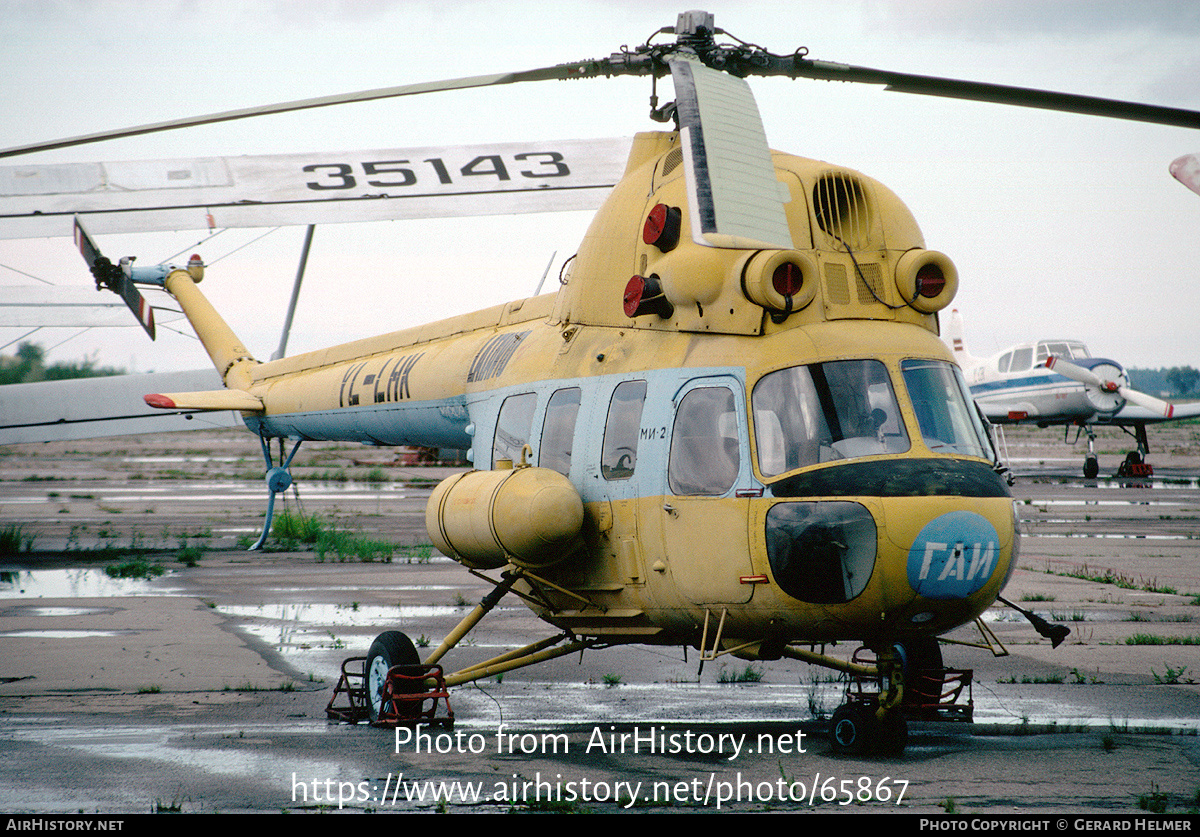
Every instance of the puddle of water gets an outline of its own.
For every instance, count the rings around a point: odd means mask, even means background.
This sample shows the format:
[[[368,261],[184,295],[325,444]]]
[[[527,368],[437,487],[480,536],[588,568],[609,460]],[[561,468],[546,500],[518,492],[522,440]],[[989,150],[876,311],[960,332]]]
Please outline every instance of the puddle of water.
[[[105,758],[150,760],[216,775],[245,776],[259,780],[266,776],[290,777],[296,769],[296,758],[289,753],[276,754],[260,745],[262,739],[272,740],[281,734],[319,736],[332,728],[321,722],[317,724],[237,724],[235,733],[224,733],[215,726],[185,725],[170,727],[111,727],[99,730],[83,730],[67,727],[51,728],[44,725],[13,726],[6,733],[14,738],[74,748]],[[303,764],[304,772],[317,776],[340,776],[343,772],[343,764],[313,761],[305,757]],[[198,737],[227,739],[246,742],[245,748],[196,746],[185,742],[195,741]]]
[[[0,637],[25,637],[59,639],[71,639],[101,637],[111,637],[137,634],[135,630],[22,630],[20,631],[8,631],[0,632]]]
[[[217,607],[218,612],[235,617],[252,617],[282,622],[339,627],[365,627],[446,616],[464,615],[467,610],[453,605],[361,606],[309,603],[296,604],[267,604],[251,606],[231,605]]]
[[[7,608],[2,612],[4,616],[60,617],[98,615],[114,612],[114,608],[92,607],[59,607],[49,606],[43,607],[23,606]]]
[[[1167,541],[1174,540],[1194,542],[1195,539],[1183,534],[1177,535],[1158,535],[1106,533],[1047,533],[1039,531],[1022,533],[1029,537],[1044,538],[1083,538],[1106,539],[1147,540],[1154,540]]]
[[[1042,499],[1033,501],[1029,506],[1093,506],[1097,507],[1106,506],[1116,507],[1133,505],[1134,506],[1174,506],[1191,505],[1192,501],[1172,499],[1140,499],[1112,500],[1097,500],[1089,499],[1085,500],[1071,499]]]
[[[74,569],[38,570],[0,570],[0,599],[39,598],[91,598],[178,595],[180,590],[163,586],[161,579],[153,581],[143,579],[111,578],[103,569],[89,568]]]

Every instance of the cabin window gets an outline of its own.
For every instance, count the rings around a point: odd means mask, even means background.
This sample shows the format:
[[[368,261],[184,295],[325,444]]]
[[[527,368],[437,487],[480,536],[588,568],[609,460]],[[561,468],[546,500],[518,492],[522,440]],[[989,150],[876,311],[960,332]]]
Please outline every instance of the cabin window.
[[[1032,368],[1033,362],[1033,347],[1025,347],[1014,350],[1011,366],[1008,371],[1013,372],[1017,372],[1026,371]]]
[[[569,475],[576,421],[581,401],[581,392],[579,388],[567,388],[554,391],[547,405],[541,440],[539,455],[539,465],[554,470],[565,476]]]
[[[725,387],[702,387],[690,390],[679,404],[672,433],[668,473],[670,489],[676,495],[715,496],[725,494],[733,485],[740,469],[737,416],[733,392]]]
[[[1012,359],[1012,353],[1010,352],[1003,355],[998,362],[998,371],[1002,373],[1008,373]]]
[[[493,469],[499,460],[508,460],[516,464],[521,458],[522,447],[530,442],[533,417],[536,404],[536,393],[525,393],[507,397],[501,407],[497,423],[492,454]]]
[[[641,416],[646,394],[646,381],[627,381],[617,385],[610,402],[605,428],[601,461],[601,472],[606,480],[621,480],[630,478],[635,470]]]
[[[945,362],[925,360],[904,360],[900,366],[925,444],[935,453],[947,453],[993,459],[986,430],[973,403],[958,368]]]
[[[811,465],[848,458],[905,452],[910,446],[886,368],[881,362],[873,360],[849,360],[793,367],[764,375],[753,389],[752,403],[759,470],[765,478]]]

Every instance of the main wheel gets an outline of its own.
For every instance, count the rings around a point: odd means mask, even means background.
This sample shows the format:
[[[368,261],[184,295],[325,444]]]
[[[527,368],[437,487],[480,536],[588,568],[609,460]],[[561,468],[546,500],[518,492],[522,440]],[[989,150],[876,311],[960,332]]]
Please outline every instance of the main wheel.
[[[840,754],[860,754],[866,750],[872,738],[874,715],[870,708],[860,703],[849,703],[841,706],[835,711],[831,720],[829,736],[832,750]]]
[[[386,631],[377,636],[372,643],[368,652],[364,669],[365,674],[368,714],[371,722],[378,720],[381,710],[383,692],[388,672],[394,665],[414,665],[420,663],[420,658],[412,642],[404,633],[397,631]]]
[[[935,637],[914,637],[897,644],[896,648],[902,660],[904,676],[905,692],[902,703],[908,704],[936,702],[942,690],[944,665],[939,642]]]
[[[908,740],[908,726],[904,717],[898,710],[888,713],[882,721],[878,722],[878,737],[875,743],[879,754],[890,756],[899,756],[903,754]]]

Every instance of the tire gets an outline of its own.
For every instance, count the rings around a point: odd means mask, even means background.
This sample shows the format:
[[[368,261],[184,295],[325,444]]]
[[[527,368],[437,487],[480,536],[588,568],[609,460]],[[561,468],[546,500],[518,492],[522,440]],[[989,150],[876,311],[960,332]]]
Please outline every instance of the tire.
[[[878,723],[879,728],[876,742],[878,753],[887,756],[902,756],[908,741],[908,728],[906,720],[898,710],[888,713],[882,721]]]
[[[1083,473],[1086,479],[1095,479],[1098,475],[1099,469],[1098,458],[1089,455],[1085,460]]]
[[[855,755],[865,752],[873,735],[874,715],[868,707],[859,703],[849,703],[841,706],[834,713],[830,722],[829,737],[832,751],[838,754]]]
[[[896,644],[896,648],[903,662],[905,693],[902,703],[908,704],[925,702],[929,697],[940,694],[943,682],[943,671],[944,667],[940,644],[935,637],[915,637]]]
[[[380,716],[382,695],[388,672],[393,666],[420,664],[420,658],[412,642],[404,633],[397,631],[386,631],[377,636],[370,646],[364,667],[364,684],[367,694],[367,704],[369,720],[374,723]]]

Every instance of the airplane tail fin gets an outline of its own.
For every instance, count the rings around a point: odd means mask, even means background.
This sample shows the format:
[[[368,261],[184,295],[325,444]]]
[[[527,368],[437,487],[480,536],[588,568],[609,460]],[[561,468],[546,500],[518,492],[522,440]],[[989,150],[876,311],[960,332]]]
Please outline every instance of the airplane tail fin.
[[[979,364],[979,360],[970,354],[966,346],[962,316],[957,309],[952,309],[945,339],[951,349],[955,360],[961,367],[965,368]]]

